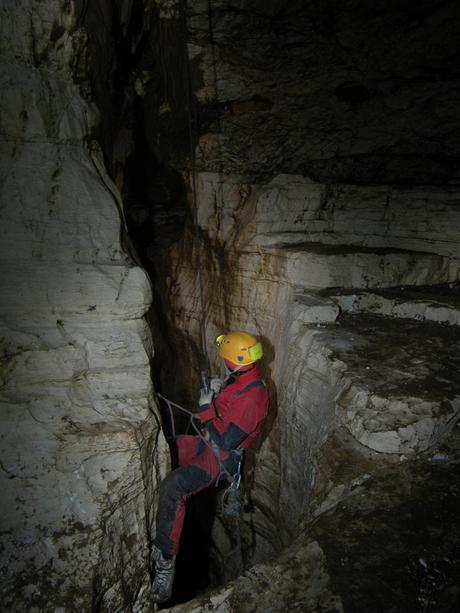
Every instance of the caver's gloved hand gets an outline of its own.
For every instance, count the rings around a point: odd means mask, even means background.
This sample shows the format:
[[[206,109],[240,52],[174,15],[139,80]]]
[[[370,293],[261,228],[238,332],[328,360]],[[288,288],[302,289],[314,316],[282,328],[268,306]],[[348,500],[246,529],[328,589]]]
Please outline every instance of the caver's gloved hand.
[[[210,389],[217,395],[220,391],[222,387],[222,380],[218,377],[212,377],[209,382]]]
[[[222,382],[220,378],[216,377],[212,377],[209,381],[209,389],[201,388],[198,403],[199,407],[203,408],[209,405],[212,401],[215,395],[217,395],[220,391],[222,386]]]
[[[201,388],[200,390],[200,394],[198,402],[200,409],[202,409],[208,406],[212,401],[215,393],[212,389],[206,390],[205,388]]]

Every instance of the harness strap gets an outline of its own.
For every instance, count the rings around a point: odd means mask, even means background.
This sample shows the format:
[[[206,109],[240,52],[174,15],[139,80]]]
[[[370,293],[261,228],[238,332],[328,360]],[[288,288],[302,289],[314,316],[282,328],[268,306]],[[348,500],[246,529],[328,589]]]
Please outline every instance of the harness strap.
[[[226,469],[220,455],[220,449],[212,440],[208,440],[200,431],[194,422],[193,418],[195,414],[160,394],[156,395],[165,401],[169,411],[171,420],[174,439],[175,437],[173,407],[189,415],[191,424],[202,441],[215,455],[219,464],[219,472],[216,478],[215,485],[218,486],[222,478],[225,478],[229,483],[223,494],[222,501],[222,510],[223,514],[229,517],[239,517],[240,505],[237,495],[242,479],[242,465],[244,454],[244,449],[238,448],[230,451],[230,455],[238,462],[234,473],[232,474]],[[265,385],[263,381],[259,380],[252,382],[239,392],[241,393],[248,389]],[[237,525],[238,532],[237,539],[239,542],[239,526]]]
[[[237,484],[235,489],[238,489],[241,481],[241,466],[243,457],[244,449],[240,448],[230,451],[230,456],[237,457],[237,468],[236,473],[232,475],[226,468],[221,458],[220,448],[212,440],[208,440],[201,432],[194,422],[194,413],[175,403],[160,394],[157,394],[159,398],[163,399],[166,403],[168,407],[172,424],[173,438],[175,438],[174,418],[172,408],[172,406],[184,412],[190,416],[190,423],[204,444],[211,450],[218,460],[220,470],[216,480],[216,487],[224,476],[230,483],[230,487],[234,487],[235,477],[237,480]],[[266,387],[265,381],[258,379],[251,382],[242,389],[233,394],[232,399],[240,395],[258,387]],[[213,402],[214,408],[218,416],[218,411]]]
[[[220,480],[223,476],[230,481],[232,481],[232,476],[225,467],[221,459],[219,447],[214,442],[207,439],[201,432],[195,423],[193,418],[196,414],[176,403],[168,399],[163,395],[158,393],[157,396],[166,402],[169,410],[172,423],[174,424],[174,419],[172,407],[176,408],[190,416],[190,423],[195,431],[205,445],[211,450],[218,460],[219,466],[219,473],[216,480],[216,485],[218,485]],[[175,431],[173,429],[174,435],[175,439]]]

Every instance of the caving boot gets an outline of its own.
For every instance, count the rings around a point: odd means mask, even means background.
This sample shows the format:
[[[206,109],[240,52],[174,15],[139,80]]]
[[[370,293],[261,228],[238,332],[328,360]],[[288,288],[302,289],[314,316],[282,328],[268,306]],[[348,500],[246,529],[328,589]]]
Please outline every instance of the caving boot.
[[[171,598],[173,584],[175,572],[175,556],[171,556],[170,558],[165,557],[163,553],[154,546],[153,551],[153,556],[155,560],[155,576],[152,583],[150,596],[152,603],[160,603],[165,602]]]

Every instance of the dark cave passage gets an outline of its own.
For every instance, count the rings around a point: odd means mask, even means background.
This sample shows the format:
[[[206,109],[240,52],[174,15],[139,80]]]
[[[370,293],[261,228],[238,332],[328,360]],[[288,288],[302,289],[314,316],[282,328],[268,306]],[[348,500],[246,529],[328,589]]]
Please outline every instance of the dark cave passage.
[[[145,269],[148,273],[153,287],[153,300],[147,319],[151,327],[156,349],[151,365],[153,382],[156,391],[193,411],[195,410],[196,398],[190,395],[192,373],[199,370],[199,349],[184,333],[177,329],[168,314],[170,310],[168,298],[170,290],[166,281],[171,274],[168,252],[172,243],[182,240],[186,225],[190,223],[190,211],[187,204],[186,187],[179,174],[157,162],[144,137],[145,127],[141,112],[135,150],[126,165],[124,199],[128,224],[128,232]],[[212,545],[211,531],[216,503],[216,491],[201,492],[188,501],[180,553],[177,560],[173,597],[167,607],[192,599],[211,585],[209,569],[211,562],[210,552]],[[159,401],[163,432],[168,442],[173,468],[177,466],[177,449],[173,435],[187,434],[191,429],[189,417],[176,409],[171,415],[164,402]],[[189,361],[194,351],[196,355],[194,361]]]

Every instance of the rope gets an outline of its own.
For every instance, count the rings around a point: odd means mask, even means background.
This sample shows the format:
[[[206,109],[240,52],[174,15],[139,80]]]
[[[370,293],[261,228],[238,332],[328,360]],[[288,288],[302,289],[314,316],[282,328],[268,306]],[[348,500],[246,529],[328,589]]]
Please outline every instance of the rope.
[[[241,470],[242,466],[242,456],[238,462],[236,474],[232,476],[225,468],[222,463],[219,453],[209,442],[196,425],[194,421],[196,414],[176,403],[170,400],[158,392],[157,396],[165,402],[169,410],[173,438],[176,438],[173,409],[174,407],[190,416],[190,424],[200,438],[205,444],[215,455],[219,463],[220,470],[216,480],[216,487],[219,483],[221,476],[225,476],[230,483],[228,487],[224,490],[221,503],[221,511],[223,515],[235,521],[235,532],[236,538],[235,546],[225,557],[226,559],[237,553],[243,558],[241,540],[240,517],[240,502],[238,498],[238,492],[240,487],[242,476]]]
[[[196,414],[176,403],[170,400],[158,392],[157,396],[163,400],[167,405],[170,417],[172,434],[172,438],[176,439],[175,425],[173,407],[189,415],[190,417],[190,424],[203,442],[212,452],[216,457],[219,463],[220,470],[216,480],[216,486],[218,485],[222,476],[225,476],[230,483],[224,492],[221,506],[223,514],[229,517],[239,517],[240,505],[237,494],[241,484],[242,475],[241,471],[242,465],[242,458],[240,450],[240,458],[237,465],[237,472],[232,476],[227,469],[223,466],[218,449],[204,436],[194,421]]]
[[[187,33],[186,0],[181,0],[180,5],[184,42],[184,55],[187,85],[186,89],[187,95],[187,104],[188,126],[189,143],[191,166],[191,180],[193,207],[193,219],[195,236],[196,250],[195,261],[197,272],[201,313],[201,331],[200,329],[202,355],[204,356],[204,371],[209,372],[209,358],[207,350],[206,329],[206,322],[203,281],[201,261],[201,242],[200,231],[198,221],[198,204],[196,184],[196,163],[195,150],[193,144],[192,92],[191,78],[187,45]]]
[[[190,424],[203,442],[212,452],[218,460],[219,466],[219,473],[216,478],[216,486],[218,485],[222,476],[225,476],[230,482],[234,479],[223,465],[220,456],[218,449],[216,449],[202,433],[194,421],[196,414],[166,398],[166,397],[158,393],[157,396],[166,402],[170,415],[172,425],[173,437],[175,438],[174,416],[173,414],[172,407],[176,408],[190,416]]]
[[[237,470],[230,484],[222,496],[221,507],[222,514],[228,517],[238,517],[240,510],[240,503],[238,497],[238,492],[241,482],[241,459],[238,463]]]
[[[224,556],[225,560],[231,557],[237,552],[243,562],[243,557],[241,539],[241,531],[240,527],[239,514],[234,518],[235,520],[235,528],[234,530],[236,537],[235,547],[232,549]]]
[[[238,497],[238,492],[241,479],[241,473],[239,472],[234,478],[231,484],[225,491],[222,497],[221,508],[221,513],[234,524],[235,545],[225,556],[225,560],[237,554],[243,563],[243,552],[241,540],[240,513],[240,501]]]

